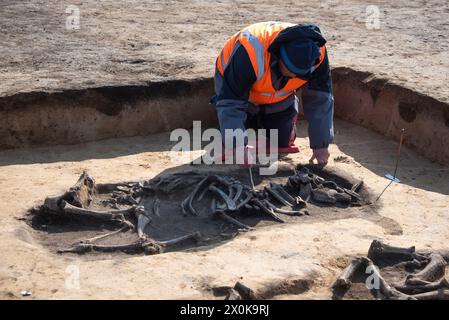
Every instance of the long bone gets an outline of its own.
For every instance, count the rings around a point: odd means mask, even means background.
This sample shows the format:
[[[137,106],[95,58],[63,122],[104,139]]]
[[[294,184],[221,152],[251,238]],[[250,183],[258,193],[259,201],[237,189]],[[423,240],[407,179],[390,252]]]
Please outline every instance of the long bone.
[[[423,270],[415,274],[408,275],[405,282],[408,285],[418,284],[423,284],[427,282],[431,282],[439,279],[444,276],[445,272],[446,265],[446,261],[444,259],[440,254],[436,253],[432,253],[430,256],[430,261]]]
[[[396,258],[404,260],[411,260],[415,259],[422,260],[424,257],[420,255],[415,252],[415,248],[414,246],[407,248],[396,247],[385,244],[377,240],[373,240],[368,251],[368,257],[376,262],[380,259],[385,258]]]
[[[350,263],[342,272],[338,278],[336,280],[332,286],[335,289],[340,289],[348,290],[352,284],[352,281],[355,274],[358,270],[359,271],[364,265],[365,267],[368,261],[366,259],[360,258],[354,258]]]
[[[449,300],[449,290],[437,290],[435,291],[417,294],[413,296],[415,299],[420,300]]]
[[[66,249],[58,250],[58,253],[77,253],[79,254],[91,251],[108,252],[122,251],[123,252],[146,252],[145,243],[147,242],[140,240],[132,243],[127,244],[111,245],[107,245],[88,243],[79,243],[70,248]],[[159,252],[155,252],[153,253],[159,253],[163,251],[159,250],[154,250]]]
[[[63,200],[61,204],[61,209],[66,213],[92,218],[96,220],[103,221],[117,221],[129,225],[133,225],[124,218],[124,214],[130,213],[134,212],[136,207],[131,207],[127,209],[122,210],[118,210],[100,211],[81,208],[74,206]]]
[[[80,243],[92,243],[92,242],[107,238],[108,237],[112,236],[125,231],[129,229],[130,227],[127,225],[126,225],[121,228],[117,230],[104,234],[100,235],[90,238],[81,240]]]
[[[418,285],[407,285],[407,284],[395,286],[396,289],[404,293],[409,294],[416,294],[433,291],[441,289],[449,289],[449,282],[447,278],[444,278],[439,281],[426,284]]]
[[[73,246],[72,248],[59,250],[58,253],[84,253],[89,251],[112,252],[118,251],[127,252],[144,252],[147,254],[153,254],[162,253],[165,247],[172,246],[178,244],[187,240],[193,239],[197,241],[200,239],[201,235],[198,231],[193,233],[165,241],[156,241],[152,239],[148,239],[144,237],[132,243],[127,244],[113,245],[105,245],[89,243],[79,243]]]
[[[265,200],[264,203],[266,203],[268,206],[269,207],[273,209],[274,211],[275,212],[292,216],[300,216],[304,215],[304,212],[292,210],[285,210],[281,208],[276,207],[274,204],[267,200]]]

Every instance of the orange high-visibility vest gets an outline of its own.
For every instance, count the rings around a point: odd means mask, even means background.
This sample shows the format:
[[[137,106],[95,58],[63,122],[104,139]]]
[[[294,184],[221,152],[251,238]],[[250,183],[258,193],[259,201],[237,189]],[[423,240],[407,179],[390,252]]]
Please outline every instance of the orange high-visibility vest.
[[[224,71],[238,42],[245,48],[248,55],[257,78],[256,82],[251,86],[249,101],[257,105],[270,104],[282,101],[294,93],[299,88],[308,82],[298,78],[291,78],[281,90],[275,90],[272,85],[271,79],[270,62],[270,54],[268,49],[281,31],[295,25],[290,23],[276,22],[263,22],[251,25],[242,30],[231,37],[220,52],[216,62],[216,66],[220,74],[224,76]],[[323,61],[325,57],[325,46],[322,46],[319,61],[312,69],[313,72]]]

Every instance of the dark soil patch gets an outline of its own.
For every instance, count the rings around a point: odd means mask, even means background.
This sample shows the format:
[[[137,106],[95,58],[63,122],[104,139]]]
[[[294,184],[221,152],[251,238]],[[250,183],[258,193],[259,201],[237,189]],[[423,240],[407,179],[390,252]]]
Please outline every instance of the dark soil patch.
[[[183,250],[201,247],[218,245],[234,238],[241,230],[236,226],[214,215],[211,209],[211,195],[207,193],[201,201],[195,201],[194,206],[198,215],[183,215],[179,204],[191,193],[196,185],[192,184],[168,194],[160,192],[153,192],[142,194],[139,205],[147,209],[152,208],[156,197],[160,202],[159,215],[151,215],[151,221],[143,231],[148,237],[157,241],[165,241],[195,232],[201,232],[201,241],[187,241],[178,245],[167,247],[165,252]],[[41,244],[53,252],[70,247],[81,240],[107,233],[121,228],[119,222],[100,222],[87,218],[75,218],[71,216],[50,214],[41,209],[33,209],[27,216],[27,222],[34,230],[35,236]],[[319,221],[359,217],[369,219],[376,215],[381,221],[380,217],[376,212],[376,207],[370,204],[372,194],[367,186],[362,185],[359,192],[363,199],[363,205],[355,207],[348,205],[324,205],[310,200],[307,205],[309,215],[301,216],[291,216],[280,214],[286,223],[313,223]],[[136,182],[98,185],[88,209],[99,210],[115,210],[129,208],[131,203],[126,203],[132,186]],[[248,226],[257,228],[283,225],[257,210],[243,209],[234,217]],[[346,188],[350,188],[358,180],[347,174],[340,174],[310,166],[311,171]],[[288,177],[292,174],[292,170],[282,169],[274,176],[254,176],[256,189],[261,190],[271,183],[285,184]],[[128,230],[97,241],[98,244],[124,244],[139,240],[136,230]],[[250,184],[247,170],[240,169],[226,174],[245,184]],[[89,258],[108,258],[112,255],[128,256],[124,253],[118,252],[105,254],[92,252],[82,256]],[[137,219],[133,216],[128,216],[129,221],[137,225]],[[223,172],[216,171],[216,174],[223,175]],[[159,179],[159,176],[151,180]]]

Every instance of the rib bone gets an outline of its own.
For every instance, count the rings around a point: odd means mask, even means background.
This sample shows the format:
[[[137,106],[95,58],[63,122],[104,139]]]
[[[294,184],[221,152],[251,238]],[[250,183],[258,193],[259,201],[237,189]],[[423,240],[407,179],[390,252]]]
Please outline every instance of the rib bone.
[[[234,210],[236,209],[236,205],[234,201],[226,194],[221,190],[214,186],[209,186],[209,190],[210,190],[218,195],[223,199],[227,206],[228,210]]]
[[[279,222],[284,223],[285,221],[279,217],[269,208],[258,199],[256,198],[254,198],[250,201],[253,203],[258,207],[265,213],[267,214],[274,219]]]
[[[281,196],[277,191],[272,188],[268,187],[265,187],[265,190],[271,195],[278,201],[282,204],[289,207],[293,207],[293,204],[288,201]]]
[[[170,246],[178,244],[187,240],[194,239],[195,241],[199,241],[201,238],[201,233],[199,232],[195,232],[190,234],[189,234],[175,238],[170,240],[162,241],[158,241],[159,244],[163,246]]]
[[[233,224],[240,228],[248,230],[253,230],[255,229],[241,222],[222,211],[216,211],[216,214],[220,217]]]

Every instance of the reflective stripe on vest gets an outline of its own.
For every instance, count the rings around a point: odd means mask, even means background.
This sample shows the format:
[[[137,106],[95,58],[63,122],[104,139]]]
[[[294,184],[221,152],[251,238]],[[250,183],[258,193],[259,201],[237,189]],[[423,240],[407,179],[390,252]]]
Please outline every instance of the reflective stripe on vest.
[[[265,68],[264,48],[263,45],[257,37],[256,37],[247,30],[246,30],[242,32],[242,36],[243,36],[247,39],[254,49],[256,55],[257,63],[257,80],[259,80],[263,77]]]
[[[294,91],[276,91],[274,94],[275,97],[278,98],[280,97],[289,95],[294,93]],[[269,97],[273,95],[272,93],[268,92],[259,92],[260,95]]]

